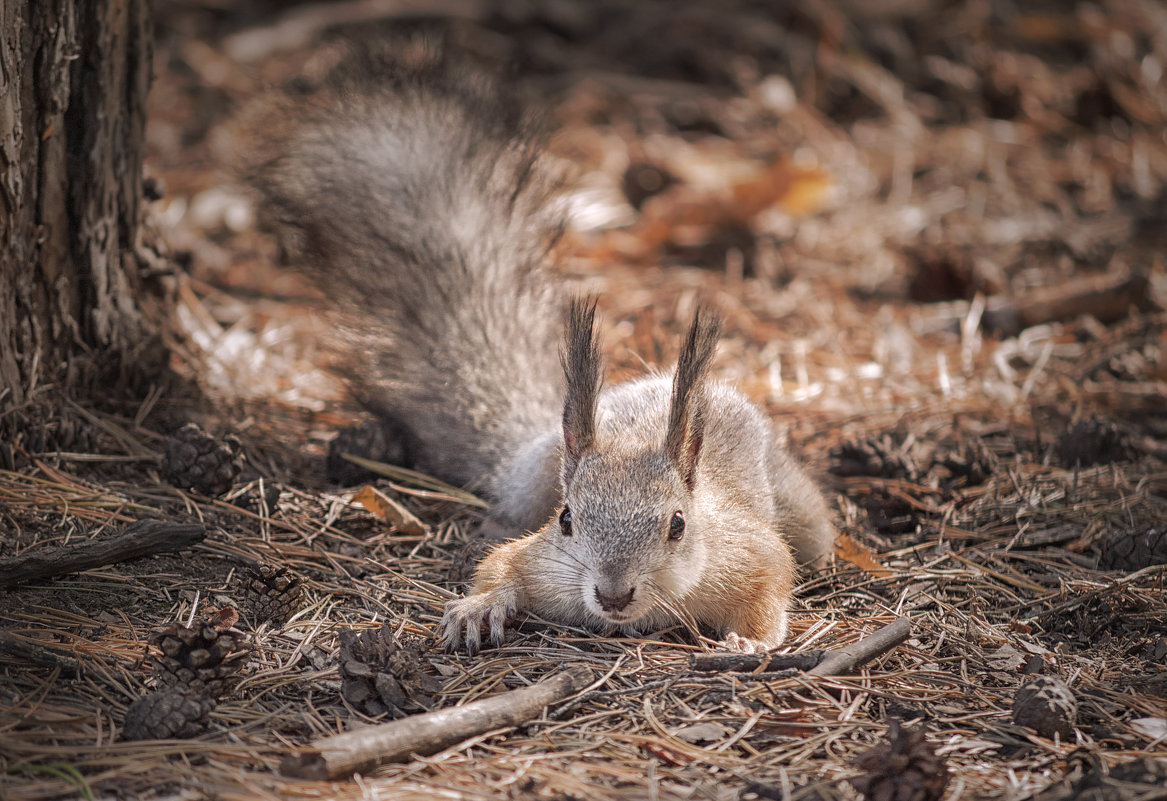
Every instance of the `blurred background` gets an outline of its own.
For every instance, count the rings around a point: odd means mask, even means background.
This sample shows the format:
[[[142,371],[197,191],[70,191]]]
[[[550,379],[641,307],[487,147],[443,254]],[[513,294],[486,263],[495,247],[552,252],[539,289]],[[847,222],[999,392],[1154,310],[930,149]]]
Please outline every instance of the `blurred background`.
[[[1154,0],[832,0],[685,2],[588,0],[348,0],[314,3],[158,0],[146,139],[147,230],[115,255],[127,287],[164,294],[164,348],[150,348],[180,377],[146,375],[123,399],[101,378],[83,406],[66,393],[43,426],[0,413],[0,557],[103,537],[138,520],[205,526],[206,542],[180,555],[159,555],[29,584],[1,603],[0,727],[0,796],[25,799],[100,797],[231,798],[854,798],[867,787],[875,798],[1023,799],[1132,798],[1131,782],[1161,799],[1167,714],[1167,312],[1167,80],[1167,7]],[[483,510],[462,495],[378,480],[380,503],[342,488],[375,478],[330,481],[325,465],[339,429],[369,420],[335,377],[324,299],[285,264],[239,171],[243,151],[263,144],[264,131],[247,128],[248,111],[275,93],[308,93],[337,61],[345,39],[413,32],[437,34],[507,80],[548,118],[571,220],[553,267],[573,290],[599,294],[607,369],[613,379],[669,366],[699,297],[715,301],[728,322],[713,369],[765,408],[824,486],[840,535],[834,564],[803,578],[788,645],[797,652],[851,644],[901,613],[913,616],[914,635],[859,678],[692,672],[685,631],[640,641],[532,624],[508,632],[507,647],[475,659],[441,652],[433,638],[445,602],[458,594],[485,547]],[[533,723],[344,783],[291,782],[276,772],[289,747],[333,730],[531,683],[573,661],[604,669],[608,685]],[[200,739],[177,744],[123,742],[128,711],[160,680],[146,669],[175,626],[209,610],[220,625],[257,600],[295,616],[245,633],[250,655],[216,709],[197,707]],[[39,206],[26,205],[23,229],[52,266],[104,260],[100,239],[139,210],[95,195],[93,218],[61,210],[44,234]],[[81,130],[37,129],[56,174],[120,178],[121,197],[137,200],[137,161],[67,160],[117,114],[67,115],[46,89],[45,119],[88,122]],[[52,397],[82,356],[109,362],[102,326],[44,325],[60,348],[24,352],[29,394]],[[388,711],[359,704],[337,663],[391,678],[408,703]],[[48,312],[93,300],[93,273],[40,270]],[[141,72],[103,13],[78,2],[89,38],[121,54],[126,76]],[[1042,733],[1017,700],[1033,677],[1065,682],[1050,704]],[[337,644],[343,627],[384,633],[371,669]],[[82,62],[56,51],[56,76],[93,77],[103,60],[81,47]],[[149,6],[109,3],[131,30]],[[110,301],[87,321],[139,309]],[[213,483],[193,484],[190,475],[206,461]],[[64,197],[47,172],[28,179]],[[119,345],[148,339],[124,325]],[[890,720],[916,721],[902,738]]]
[[[573,226],[559,258],[565,279],[602,295],[612,367],[620,374],[666,363],[697,292],[716,296],[730,318],[720,371],[778,414],[798,408],[794,434],[804,441],[857,416],[883,416],[941,400],[951,409],[1001,404],[1028,427],[1032,413],[1063,426],[1104,395],[1124,413],[1144,413],[1151,398],[1117,400],[1112,382],[1161,382],[1162,250],[1167,241],[1167,81],[1167,10],[1154,2],[1016,3],[999,0],[768,3],[505,1],[278,3],[174,2],[157,7],[156,81],[149,100],[148,169],[161,188],[153,210],[175,254],[190,272],[181,321],[194,376],[224,398],[274,398],[296,409],[322,411],[339,392],[319,368],[328,357],[315,351],[310,287],[276,268],[272,241],[255,227],[256,209],[234,170],[247,134],[232,122],[264,93],[310,88],[336,59],[338,39],[421,29],[439,32],[491,69],[500,70],[554,121],[553,153],[568,174]],[[1165,433],[1157,420],[1142,419],[1140,435]]]

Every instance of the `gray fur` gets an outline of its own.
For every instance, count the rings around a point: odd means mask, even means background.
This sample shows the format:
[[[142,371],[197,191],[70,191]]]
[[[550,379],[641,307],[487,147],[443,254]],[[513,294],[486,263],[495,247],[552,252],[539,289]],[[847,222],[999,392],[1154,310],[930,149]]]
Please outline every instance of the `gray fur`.
[[[540,158],[538,129],[498,85],[453,63],[424,42],[398,53],[359,53],[311,98],[275,108],[261,125],[265,140],[252,177],[284,242],[335,303],[352,362],[346,371],[355,396],[402,431],[418,466],[452,483],[477,486],[493,501],[496,520],[512,530],[538,532],[502,545],[479,565],[473,595],[449,603],[443,627],[446,642],[477,649],[484,626],[497,645],[507,618],[523,608],[563,621],[643,630],[676,622],[705,624],[724,633],[731,647],[774,646],[782,640],[795,570],[789,542],[806,562],[828,554],[833,536],[823,498],[776,438],[770,422],[741,393],[707,378],[721,324],[714,314],[699,311],[689,330],[676,371],[603,388],[592,301],[574,301],[567,313],[567,335],[559,353],[562,299],[542,268],[561,225]],[[570,534],[555,514],[567,507],[573,516]],[[684,524],[678,537],[670,524],[677,515]]]
[[[354,395],[376,413],[406,430],[417,466],[453,483],[478,486],[494,498],[513,490],[502,477],[503,467],[521,448],[557,424],[562,395],[557,358],[561,299],[540,269],[562,225],[548,204],[554,190],[539,164],[539,128],[496,83],[446,58],[424,41],[409,63],[399,63],[388,50],[356,53],[315,95],[279,106],[265,120],[252,180],[265,196],[264,216],[276,225],[284,245],[337,304],[352,363],[343,368]]]

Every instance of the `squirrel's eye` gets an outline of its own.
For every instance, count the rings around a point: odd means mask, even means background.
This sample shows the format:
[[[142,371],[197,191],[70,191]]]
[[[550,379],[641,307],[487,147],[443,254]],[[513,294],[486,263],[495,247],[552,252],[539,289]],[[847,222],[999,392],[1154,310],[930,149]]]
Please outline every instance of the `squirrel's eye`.
[[[559,522],[562,534],[565,536],[572,536],[572,515],[570,510],[566,505],[561,512],[559,518]]]
[[[685,522],[681,511],[676,511],[672,517],[669,524],[668,540],[679,540],[683,535],[685,527]]]

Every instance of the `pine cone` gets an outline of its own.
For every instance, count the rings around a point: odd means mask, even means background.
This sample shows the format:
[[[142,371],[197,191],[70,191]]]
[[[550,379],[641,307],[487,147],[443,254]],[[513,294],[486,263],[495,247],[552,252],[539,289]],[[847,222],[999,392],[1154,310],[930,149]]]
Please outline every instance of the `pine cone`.
[[[1132,450],[1129,437],[1113,422],[1093,415],[1071,427],[1059,437],[1056,448],[1061,462],[1068,467],[1080,466],[1085,467],[1097,464],[1108,464],[1130,458]]]
[[[1105,570],[1119,570],[1136,571],[1152,565],[1167,563],[1167,528],[1145,528],[1118,532],[1111,536],[1101,544],[1098,568]]]
[[[349,629],[342,629],[339,634],[340,639],[339,668],[343,681],[342,690],[345,700],[370,717],[388,713],[394,718],[430,709],[434,702],[431,696],[440,689],[440,682],[427,671],[428,666],[421,656],[420,641],[401,642],[394,636],[390,627],[386,625],[379,629],[366,630],[359,635]]]
[[[199,734],[205,727],[208,714],[215,706],[215,701],[203,695],[187,694],[175,688],[145,695],[135,700],[127,710],[123,724],[122,739],[127,740],[189,738]]]
[[[1146,785],[1161,788],[1167,786],[1167,761],[1150,757],[1142,757],[1117,764],[1111,768],[1109,776],[1112,780]]]
[[[1064,740],[1071,738],[1077,715],[1077,703],[1073,694],[1065,684],[1056,678],[1045,676],[1036,676],[1020,687],[1015,695],[1012,713],[1013,723],[1031,728],[1041,736],[1052,739],[1056,733]]]
[[[895,495],[883,490],[876,490],[862,500],[862,506],[872,526],[879,534],[887,536],[908,533],[916,530],[921,518],[918,510],[913,507],[900,495]]]
[[[889,434],[884,434],[877,439],[847,441],[832,449],[830,454],[835,463],[829,468],[831,473],[844,477],[855,476],[868,476],[915,481],[920,476],[920,471],[908,448],[902,443],[897,444]]]
[[[383,463],[397,465],[407,465],[409,458],[404,431],[393,424],[380,420],[375,420],[342,429],[330,443],[326,463],[326,472],[329,482],[343,486],[351,486],[377,478],[375,474],[343,458],[343,454],[347,453]]]
[[[889,726],[888,743],[875,746],[858,756],[853,765],[867,772],[863,775],[851,779],[852,786],[869,801],[939,801],[950,778],[943,759],[935,754],[934,749],[925,742],[926,729],[923,725],[910,729],[905,729],[898,720],[892,719]]]
[[[197,622],[191,627],[178,625],[167,628],[155,634],[150,641],[163,652],[154,662],[154,672],[162,686],[177,688],[184,692],[199,693],[214,698],[220,697],[227,692],[247,655],[246,650],[240,650],[235,631],[218,627],[207,622]]]
[[[282,625],[303,606],[304,602],[302,579],[293,575],[288,568],[268,565],[247,566],[239,575],[238,581],[242,584],[242,594],[251,620],[256,624],[270,620],[276,625]]]
[[[187,423],[166,439],[163,469],[166,480],[172,485],[181,489],[190,489],[209,496],[220,496],[229,490],[240,472],[242,465],[242,447],[238,439],[231,435],[224,437],[221,443],[193,423]]]
[[[974,439],[963,444],[958,451],[941,455],[937,460],[953,474],[954,479],[964,478],[964,486],[970,487],[982,484],[995,473],[999,465],[998,457],[985,445],[984,440]]]
[[[237,507],[251,511],[257,514],[275,514],[282,493],[280,485],[269,481],[263,483],[263,493],[259,492],[259,481],[240,487],[240,491],[233,493],[230,502]]]
[[[1117,764],[1107,772],[1098,756],[1079,749],[1068,756],[1066,773],[1060,781],[1054,783],[1033,797],[1031,801],[1129,801],[1140,798],[1157,799],[1164,797],[1162,788],[1167,786],[1167,761],[1144,757]]]

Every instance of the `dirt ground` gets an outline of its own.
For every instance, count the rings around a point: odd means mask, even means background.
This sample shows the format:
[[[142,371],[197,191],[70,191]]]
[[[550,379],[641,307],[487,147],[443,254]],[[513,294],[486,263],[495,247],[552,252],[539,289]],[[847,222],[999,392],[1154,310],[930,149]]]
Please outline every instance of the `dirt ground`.
[[[461,0],[414,4],[366,0],[306,5],[173,0],[159,3],[148,161],[151,230],[175,264],[176,309],[168,334],[175,379],[127,409],[83,406],[57,425],[85,432],[66,453],[32,432],[0,475],[0,558],[109,536],[140,519],[206,526],[206,540],[191,548],[0,589],[0,797],[20,801],[63,798],[202,799],[302,798],[795,799],[888,799],[1167,798],[1167,281],[1167,8],[1148,0],[1018,3],[997,0],[753,3]],[[245,141],[238,119],[262,95],[312,85],[335,57],[337,36],[375,36],[423,27],[441,31],[474,57],[509,72],[516,89],[547,110],[555,129],[550,152],[570,175],[572,223],[557,260],[563,282],[599,296],[609,381],[668,366],[699,297],[713,298],[727,319],[714,370],[766,409],[827,492],[841,534],[833,565],[804,576],[786,652],[845,647],[905,614],[912,636],[850,675],[815,678],[797,670],[697,672],[689,660],[710,644],[679,628],[641,639],[611,638],[528,619],[482,655],[444,654],[432,639],[445,601],[457,595],[481,547],[482,509],[460,493],[391,479],[329,483],[325,457],[337,429],[368,420],[328,369],[344,356],[323,347],[324,304],[309,284],[284,268],[235,169]],[[587,691],[531,720],[347,780],[294,780],[277,769],[289,751],[332,733],[523,687],[575,665],[595,675]],[[126,739],[127,709],[159,688],[167,629],[210,615],[218,645],[242,652],[190,739]],[[173,487],[160,467],[168,436],[192,420],[241,455],[242,470],[218,498]],[[1018,690],[1041,676],[1059,680],[1077,710],[1059,732],[1026,727],[1013,711]],[[294,613],[288,622],[254,624],[258,562],[287,577],[258,594]],[[353,494],[369,481],[417,519],[389,525]],[[357,697],[361,666],[394,678],[396,705]],[[380,645],[337,652],[347,631],[386,632]]]

